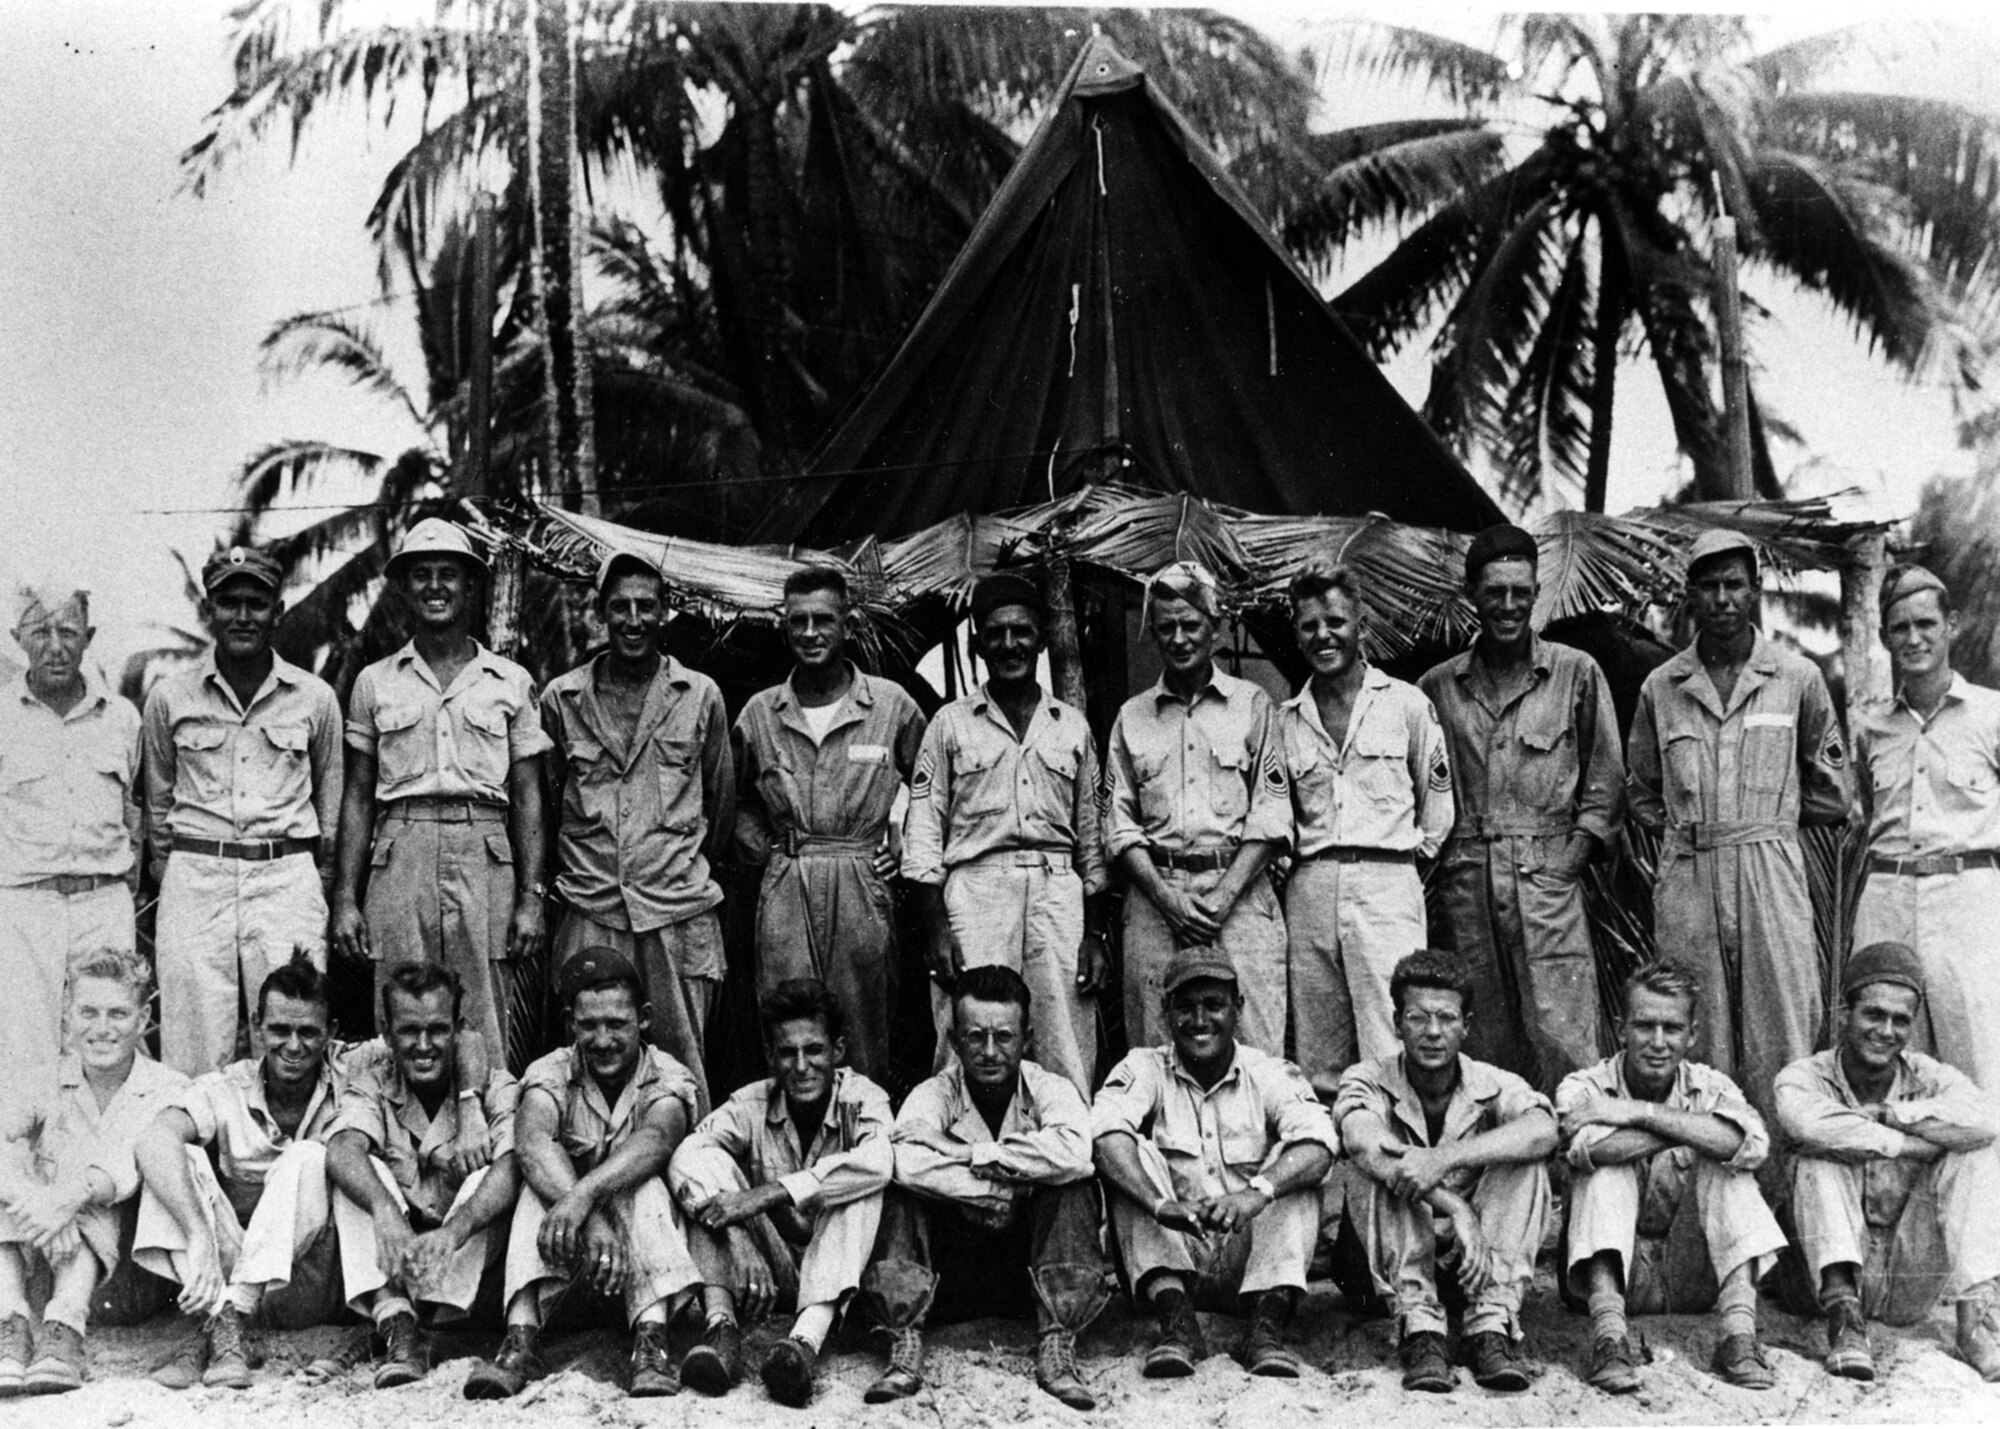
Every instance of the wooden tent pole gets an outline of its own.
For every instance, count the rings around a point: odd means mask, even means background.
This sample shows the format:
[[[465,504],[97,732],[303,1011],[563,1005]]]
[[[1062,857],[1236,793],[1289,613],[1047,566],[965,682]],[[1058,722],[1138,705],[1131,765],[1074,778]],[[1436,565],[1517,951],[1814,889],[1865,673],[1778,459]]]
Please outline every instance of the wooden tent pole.
[[[1864,703],[1889,696],[1892,688],[1888,654],[1880,639],[1881,622],[1878,602],[1888,561],[1886,534],[1875,532],[1856,537],[1850,544],[1851,560],[1841,569],[1843,666],[1845,675],[1845,706],[1850,732]]]
[[[1043,581],[1044,598],[1048,613],[1046,646],[1049,656],[1055,696],[1079,711],[1086,710],[1086,695],[1073,593],[1070,562],[1066,557],[1051,555],[1045,563]]]
[[[1715,297],[1722,366],[1726,444],[1724,468],[1730,488],[1723,494],[1726,499],[1747,500],[1753,496],[1752,462],[1748,412],[1748,395],[1738,271],[1737,229],[1735,219],[1725,216],[1715,218],[1712,229],[1716,292]]]

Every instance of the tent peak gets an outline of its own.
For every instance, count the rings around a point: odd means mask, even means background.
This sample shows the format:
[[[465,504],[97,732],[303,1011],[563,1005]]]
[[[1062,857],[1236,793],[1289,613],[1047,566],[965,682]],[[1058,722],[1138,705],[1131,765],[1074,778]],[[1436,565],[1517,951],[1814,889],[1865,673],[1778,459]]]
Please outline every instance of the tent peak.
[[[1126,57],[1108,37],[1098,33],[1089,37],[1079,55],[1075,70],[1076,78],[1073,93],[1083,97],[1092,97],[1127,90],[1141,83],[1145,77],[1143,69]]]

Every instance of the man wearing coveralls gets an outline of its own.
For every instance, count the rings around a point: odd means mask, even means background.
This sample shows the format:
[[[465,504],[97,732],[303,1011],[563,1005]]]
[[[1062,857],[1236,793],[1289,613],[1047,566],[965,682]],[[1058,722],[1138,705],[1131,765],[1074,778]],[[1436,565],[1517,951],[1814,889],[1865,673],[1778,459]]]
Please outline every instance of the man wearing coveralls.
[[[1688,553],[1688,595],[1698,633],[1695,642],[1650,673],[1643,685],[1630,736],[1628,793],[1634,818],[1664,835],[1653,894],[1657,955],[1690,964],[1709,993],[1709,1021],[1704,1060],[1735,1081],[1769,1120],[1773,1080],[1787,1064],[1812,1052],[1825,1009],[1812,908],[1798,833],[1800,824],[1841,824],[1848,817],[1851,800],[1846,747],[1821,673],[1809,661],[1774,644],[1757,629],[1758,565],[1754,544],[1739,533],[1710,529],[1697,539]]]
[[[362,670],[351,693],[346,731],[347,759],[332,932],[336,950],[350,958],[372,958],[377,1000],[390,968],[402,962],[441,962],[458,974],[464,991],[464,1017],[496,1058],[513,1054],[506,1034],[508,991],[505,963],[534,955],[544,942],[542,754],[550,744],[537,717],[531,678],[522,667],[483,648],[470,634],[479,580],[488,570],[459,526],[431,517],[407,532],[386,576],[400,587],[414,612],[415,634],[398,652]]]
[[[760,1370],[768,1392],[781,1403],[802,1407],[811,1399],[819,1353],[844,1301],[858,1287],[880,1224],[884,1192],[893,1170],[890,1100],[878,1085],[844,1066],[844,1010],[822,982],[802,978],[777,985],[759,1005],[770,1076],[743,1087],[697,1125],[673,1156],[667,1179],[687,1219],[688,1245],[702,1274],[706,1329],[681,1363],[682,1382],[706,1394],[724,1394],[742,1371],[738,1308],[755,1317],[787,1301],[795,1313],[788,1335],[775,1346]]]
[[[1373,1290],[1389,1299],[1397,1316],[1405,1390],[1449,1393],[1455,1382],[1445,1351],[1446,1314],[1439,1292],[1439,1271],[1453,1271],[1467,1302],[1463,1325],[1476,1383],[1484,1388],[1515,1392],[1529,1385],[1516,1351],[1521,1301],[1531,1281],[1551,1197],[1545,1160],[1556,1145],[1557,1126],[1548,1100],[1516,1075],[1461,1054],[1472,1017],[1468,979],[1456,955],[1426,949],[1405,958],[1392,975],[1391,992],[1402,1050],[1394,1055],[1355,1064],[1342,1079],[1334,1110],[1343,1145],[1362,1173],[1361,1194],[1348,1197],[1348,1211],[1368,1260]]]
[[[29,660],[25,672],[0,697],[0,970],[9,994],[0,1000],[0,1057],[22,1095],[54,1094],[67,965],[73,958],[104,949],[135,951],[134,904],[141,822],[139,713],[83,665],[92,637],[87,594],[79,590],[45,594],[23,590],[13,636]]]
[[[1365,618],[1351,574],[1344,566],[1303,571],[1291,585],[1294,637],[1314,673],[1303,689],[1278,709],[1277,735],[1289,788],[1295,864],[1284,894],[1289,945],[1292,1044],[1296,1060],[1324,1102],[1331,1104],[1342,1072],[1357,1059],[1387,1055],[1396,1045],[1387,984],[1395,964],[1426,941],[1424,895],[1415,860],[1433,856],[1453,817],[1452,776],[1438,719],[1422,692],[1367,663],[1362,653]]]
[[[1105,855],[1122,872],[1133,893],[1125,900],[1122,967],[1127,1035],[1132,1046],[1157,1045],[1167,1040],[1161,977],[1176,947],[1216,945],[1236,968],[1244,1000],[1243,1036],[1251,1046],[1282,1056],[1288,1019],[1285,923],[1265,868],[1291,837],[1291,817],[1271,701],[1258,686],[1217,670],[1213,656],[1220,630],[1221,592],[1211,572],[1186,560],[1165,567],[1149,581],[1143,622],[1159,650],[1164,670],[1155,685],[1125,702],[1113,725],[1106,757],[1110,794],[1105,830]]]
[[[763,867],[756,919],[759,989],[766,994],[783,981],[811,977],[827,982],[846,1015],[848,1064],[865,1076],[881,1078],[889,1071],[889,1015],[895,988],[894,908],[888,882],[899,862],[889,838],[890,815],[900,788],[913,774],[925,723],[911,695],[895,683],[859,672],[847,657],[849,591],[841,572],[825,567],[795,572],[784,584],[784,632],[795,666],[789,679],[750,698],[733,727],[737,786],[736,848],[746,864]]]
[[[1598,1060],[1599,1005],[1595,958],[1584,908],[1582,876],[1592,858],[1612,847],[1620,816],[1625,776],[1616,714],[1605,677],[1589,655],[1539,638],[1530,623],[1539,590],[1535,538],[1518,527],[1501,524],[1475,536],[1466,555],[1466,591],[1481,621],[1473,647],[1433,668],[1418,682],[1437,710],[1449,743],[1457,818],[1433,880],[1435,946],[1460,954],[1473,978],[1473,1003],[1482,1010],[1469,1037],[1468,1055],[1507,1068],[1548,1092],[1566,1074]]]
[[[553,959],[557,969],[586,946],[615,948],[639,967],[652,1013],[650,1038],[695,1077],[698,1114],[710,1106],[705,1060],[707,1022],[726,969],[718,909],[723,897],[710,863],[728,841],[734,820],[734,785],[723,699],[713,681],[656,648],[666,614],[664,582],[658,568],[631,554],[607,557],[598,570],[596,598],[610,637],[606,650],[550,683],[541,700],[541,722],[553,746],[547,760],[551,802],[558,808],[556,889],[565,907]]]
[[[921,744],[904,831],[903,874],[918,886],[924,909],[941,1059],[948,1050],[949,982],[964,968],[998,963],[1022,973],[1044,1014],[1036,1026],[1036,1057],[1087,1095],[1094,1079],[1097,1049],[1095,997],[1106,984],[1104,854],[1099,842],[1098,759],[1083,713],[1043,693],[1034,676],[1042,644],[1043,608],[1039,589],[1022,575],[1004,572],[981,579],[970,600],[978,644],[989,675],[986,685],[939,710]]]
[[[145,796],[152,866],[160,891],[156,934],[162,1060],[187,1076],[201,1075],[236,1059],[242,1016],[267,974],[300,950],[324,967],[328,911],[324,889],[332,874],[343,782],[342,723],[337,697],[326,683],[273,653],[270,640],[283,611],[281,566],[265,551],[235,545],[212,556],[203,568],[203,613],[215,643],[196,669],[162,680],[147,698],[143,726]]]
[[[2000,1158],[1991,1099],[1960,1070],[1907,1048],[1925,997],[1922,963],[1904,944],[1878,943],[1857,950],[1843,967],[1841,1017],[1834,1046],[1784,1068],[1775,1085],[1778,1116],[1792,1147],[1793,1210],[1799,1248],[1828,1318],[1828,1372],[1865,1382],[1875,1377],[1866,1319],[1909,1325],[1925,1318],[1941,1293],[1956,1304],[1957,1351],[1986,1381],[2000,1380],[2000,1349],[1994,1330],[2000,1303],[2000,1240],[1993,1233],[1993,1208],[2000,1203]]]
[[[1942,580],[1918,565],[1896,565],[1886,575],[1881,592],[1882,638],[1890,653],[1896,692],[1865,706],[1854,727],[1857,773],[1868,826],[1869,871],[1855,919],[1854,945],[1893,940],[1916,949],[1930,990],[1920,1042],[1991,1092],[2000,1093],[2000,963],[1992,954],[2000,924],[2000,693],[1971,683],[1953,671],[1949,651],[1959,623]]]

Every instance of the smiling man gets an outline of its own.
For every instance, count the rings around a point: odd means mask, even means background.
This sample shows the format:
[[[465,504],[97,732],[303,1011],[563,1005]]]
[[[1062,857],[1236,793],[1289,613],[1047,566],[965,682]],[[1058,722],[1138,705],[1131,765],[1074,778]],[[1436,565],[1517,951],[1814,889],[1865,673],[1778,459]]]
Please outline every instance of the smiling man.
[[[1896,565],[1885,576],[1880,599],[1882,639],[1890,654],[1895,693],[1864,708],[1855,726],[1856,765],[1868,825],[1869,871],[1855,920],[1855,945],[1894,940],[1913,947],[1922,961],[1930,990],[1919,1036],[1942,1061],[1965,1070],[1987,1091],[2000,1093],[2000,976],[1990,952],[2000,918],[2000,693],[1971,683],[1952,670],[1951,645],[1960,625],[1943,581],[1919,565]]]
[[[2000,1310],[2000,1240],[1993,1233],[1993,1209],[2000,1204],[2000,1156],[1991,1101],[1962,1071],[1908,1048],[1926,994],[1923,966],[1914,951],[1899,943],[1875,943],[1853,952],[1843,969],[1836,1045],[1784,1068],[1776,1087],[1778,1117],[1792,1148],[1792,1206],[1805,1267],[1817,1277],[1819,1301],[1828,1318],[1829,1372],[1864,1382],[1875,1377],[1866,1319],[1906,1325],[1925,1318],[1941,1293],[1956,1303],[1957,1351],[1986,1381],[2000,1381],[2000,1350],[1994,1321]]]
[[[327,684],[274,653],[272,636],[284,612],[282,567],[267,551],[234,545],[215,553],[204,566],[202,614],[214,644],[196,668],[160,681],[147,698],[143,728],[146,803],[152,867],[160,890],[156,939],[162,1060],[190,1077],[215,1070],[238,1055],[239,1014],[270,971],[300,949],[324,967],[328,913],[324,887],[332,879],[343,784],[342,723],[337,696]]]
[[[858,1286],[882,1217],[882,1195],[893,1169],[888,1095],[864,1076],[838,1065],[845,1052],[843,1008],[823,983],[801,978],[781,983],[763,998],[759,1009],[770,1076],[742,1088],[701,1122],[674,1155],[668,1180],[688,1220],[689,1246],[702,1272],[706,1330],[681,1363],[682,1381],[705,1394],[724,1394],[741,1372],[740,1311],[755,1317],[788,1304],[796,1312],[789,1332],[769,1353],[760,1371],[767,1391],[780,1403],[802,1408],[812,1397],[818,1355],[844,1303]]]
[[[556,888],[566,910],[554,945],[556,971],[587,946],[615,948],[639,969],[651,1012],[649,1037],[695,1077],[698,1115],[710,1106],[705,1060],[707,1023],[725,972],[725,955],[717,910],[723,895],[710,866],[732,835],[735,797],[724,702],[714,682],[657,648],[668,613],[661,571],[635,555],[619,553],[600,564],[595,591],[610,636],[606,650],[551,682],[541,698],[541,723],[553,747],[546,763],[551,801],[557,805]]]
[[[894,905],[888,881],[900,862],[890,837],[891,814],[901,786],[913,776],[925,726],[915,702],[898,684],[857,671],[847,654],[852,611],[846,578],[836,569],[815,566],[786,577],[783,600],[784,635],[795,666],[788,680],[749,699],[733,727],[737,785],[736,847],[747,864],[764,868],[757,908],[758,978],[764,994],[793,978],[818,977],[832,989],[846,1015],[848,1060],[857,1072],[879,1079],[889,1072],[889,1012],[895,1001]]]

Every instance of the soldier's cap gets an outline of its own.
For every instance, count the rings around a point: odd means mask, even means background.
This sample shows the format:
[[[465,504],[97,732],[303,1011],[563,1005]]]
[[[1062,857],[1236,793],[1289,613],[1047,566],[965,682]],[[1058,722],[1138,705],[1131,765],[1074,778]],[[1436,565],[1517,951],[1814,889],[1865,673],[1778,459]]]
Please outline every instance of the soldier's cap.
[[[599,564],[594,583],[595,596],[601,602],[605,597],[614,579],[626,574],[645,574],[664,581],[664,575],[659,565],[644,555],[627,551],[616,551],[606,556]]]
[[[1899,563],[1892,566],[1885,574],[1878,603],[1881,616],[1885,618],[1896,603],[1908,597],[1927,590],[1938,592],[1941,606],[1950,608],[1950,595],[1945,583],[1935,574],[1925,567],[1912,563]]]
[[[1153,604],[1160,599],[1177,599],[1192,605],[1213,620],[1221,618],[1221,587],[1215,575],[1199,562],[1183,560],[1170,563],[1154,574],[1148,582],[1143,620],[1149,624]]]
[[[1207,945],[1175,950],[1169,959],[1162,982],[1164,992],[1170,994],[1180,987],[1196,980],[1211,979],[1236,984],[1238,979],[1230,957],[1218,947]]]
[[[1039,619],[1044,613],[1044,603],[1041,591],[1037,583],[1023,574],[1012,571],[1000,571],[985,576],[976,583],[971,594],[970,609],[976,623],[982,621],[995,610],[1011,606],[1021,606],[1032,610]]]
[[[643,989],[644,983],[637,968],[630,959],[616,949],[604,946],[583,948],[564,962],[558,973],[557,984],[559,998],[566,1007],[581,993],[621,984]]]
[[[235,545],[213,553],[203,567],[202,582],[205,594],[213,595],[225,582],[234,579],[247,579],[263,586],[275,595],[283,588],[283,573],[279,562],[266,551],[254,547]]]
[[[1921,963],[1913,949],[1903,943],[1883,941],[1875,943],[1854,952],[1848,959],[1842,973],[1841,988],[1844,1000],[1850,999],[1859,989],[1873,983],[1890,983],[1908,988],[1923,997],[1925,989]]]
[[[427,555],[446,555],[458,557],[474,569],[476,574],[485,575],[489,570],[487,562],[477,553],[465,531],[459,525],[433,516],[420,521],[404,535],[395,555],[387,565],[386,574],[392,579],[398,577],[407,562]]]
[[[1464,565],[1466,582],[1469,587],[1486,566],[1496,560],[1522,559],[1538,564],[1538,546],[1533,535],[1521,527],[1508,523],[1501,523],[1485,528],[1474,536],[1467,549]]]
[[[1685,567],[1690,580],[1696,575],[1699,566],[1717,557],[1739,553],[1747,555],[1753,579],[1760,574],[1760,565],[1757,545],[1751,538],[1737,531],[1721,528],[1710,528],[1699,535],[1687,552]]]

